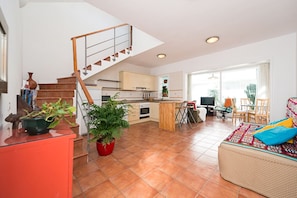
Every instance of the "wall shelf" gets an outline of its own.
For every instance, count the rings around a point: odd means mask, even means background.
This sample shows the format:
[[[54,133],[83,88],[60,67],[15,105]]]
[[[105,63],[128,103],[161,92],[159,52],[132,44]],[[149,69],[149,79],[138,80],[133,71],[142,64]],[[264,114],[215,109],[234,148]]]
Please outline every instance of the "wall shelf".
[[[120,83],[120,81],[116,80],[103,79],[99,79],[96,81],[102,81],[109,82]]]
[[[120,81],[116,80],[103,79],[99,79],[96,81],[101,82],[100,84],[102,87],[102,89],[107,90],[118,90],[120,89],[119,86]]]

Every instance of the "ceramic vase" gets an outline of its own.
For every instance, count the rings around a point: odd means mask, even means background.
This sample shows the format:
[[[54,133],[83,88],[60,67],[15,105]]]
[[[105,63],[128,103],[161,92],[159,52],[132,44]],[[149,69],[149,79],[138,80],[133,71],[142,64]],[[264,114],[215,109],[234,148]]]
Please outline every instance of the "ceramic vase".
[[[28,87],[31,91],[32,90],[36,89],[37,85],[36,81],[32,79],[33,72],[28,72],[29,77],[27,81],[28,83]]]

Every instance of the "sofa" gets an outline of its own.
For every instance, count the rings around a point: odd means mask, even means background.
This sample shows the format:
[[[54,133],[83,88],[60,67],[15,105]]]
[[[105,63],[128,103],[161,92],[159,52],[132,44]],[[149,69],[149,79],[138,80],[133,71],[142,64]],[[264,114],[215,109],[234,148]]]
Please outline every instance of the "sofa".
[[[278,121],[272,122],[267,125],[260,125],[249,123],[240,123],[238,127],[218,146],[218,158],[220,174],[222,178],[235,184],[254,191],[267,197],[277,198],[292,197],[297,197],[297,139],[296,135],[297,125],[297,98],[288,98],[286,118]],[[292,133],[286,131],[294,131]]]

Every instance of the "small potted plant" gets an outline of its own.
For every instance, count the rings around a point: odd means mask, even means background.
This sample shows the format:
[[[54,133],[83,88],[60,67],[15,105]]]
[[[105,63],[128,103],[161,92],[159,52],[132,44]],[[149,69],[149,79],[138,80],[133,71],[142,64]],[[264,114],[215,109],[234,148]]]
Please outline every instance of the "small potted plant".
[[[123,129],[129,127],[129,123],[125,118],[128,112],[128,104],[124,104],[123,102],[115,100],[117,99],[119,92],[112,97],[105,103],[100,106],[92,103],[88,112],[89,121],[88,122],[89,131],[92,135],[91,141],[96,141],[98,154],[102,156],[108,155],[112,153],[116,139],[120,138],[123,132]]]
[[[29,112],[25,110],[28,114],[24,116],[20,118],[20,119],[22,123],[22,128],[23,128],[27,131],[29,135],[33,135],[42,134],[49,132],[49,129],[52,128],[56,127],[62,120],[64,120],[71,125],[75,125],[75,123],[71,123],[67,118],[67,116],[72,116],[76,109],[75,107],[64,101],[62,101],[61,97],[57,102],[51,103],[43,103],[40,109]]]

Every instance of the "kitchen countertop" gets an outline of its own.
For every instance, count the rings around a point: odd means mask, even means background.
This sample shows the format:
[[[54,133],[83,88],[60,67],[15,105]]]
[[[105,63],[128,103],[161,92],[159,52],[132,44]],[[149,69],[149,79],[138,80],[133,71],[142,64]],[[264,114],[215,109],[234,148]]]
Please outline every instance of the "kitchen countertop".
[[[177,101],[181,101],[179,100],[163,100],[159,99],[157,100],[121,100],[125,103],[146,103],[151,102],[155,103],[168,102]]]

